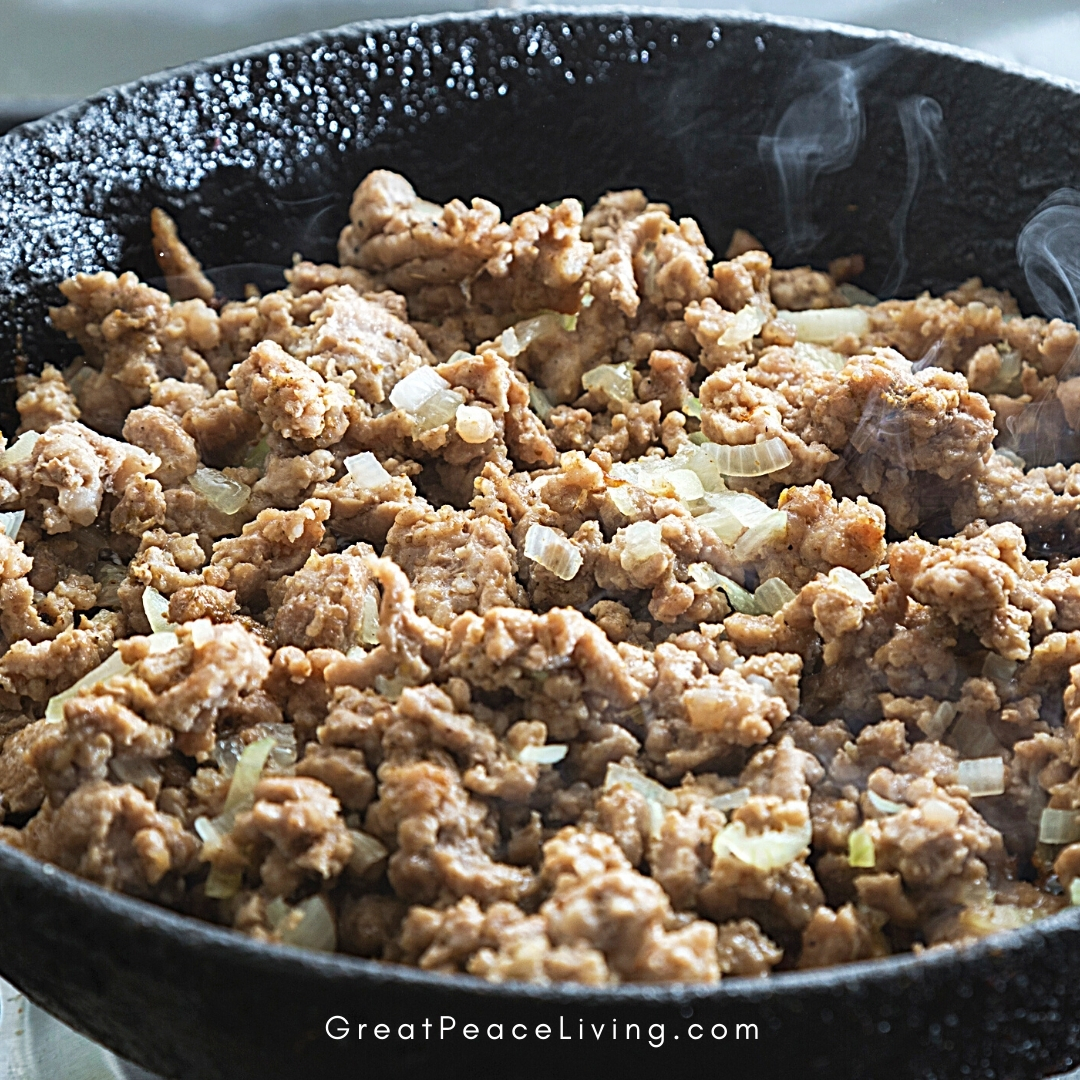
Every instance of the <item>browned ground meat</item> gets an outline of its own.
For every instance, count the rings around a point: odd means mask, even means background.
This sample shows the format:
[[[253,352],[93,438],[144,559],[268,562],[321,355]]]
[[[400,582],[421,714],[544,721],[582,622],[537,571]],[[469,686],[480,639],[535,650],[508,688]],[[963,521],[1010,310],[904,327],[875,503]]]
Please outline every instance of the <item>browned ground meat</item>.
[[[335,265],[296,262],[282,291],[223,304],[165,213],[153,212],[153,242],[168,294],[125,274],[77,275],[52,320],[84,350],[72,367],[18,378],[19,439],[0,456],[0,838],[91,880],[258,936],[499,981],[711,982],[963,943],[1058,911],[1080,879],[1080,833],[1040,843],[1040,817],[1080,808],[1080,529],[1080,466],[1026,466],[1014,453],[1037,404],[1062,427],[1057,446],[1075,445],[1076,385],[1059,379],[1078,338],[1071,324],[1021,317],[1013,299],[973,278],[942,297],[851,306],[858,255],[819,268],[776,269],[755,238],[740,230],[719,262],[696,224],[636,191],[608,192],[588,212],[572,198],[506,220],[490,201],[427,203],[397,174],[377,170],[357,187]],[[812,320],[843,317],[851,330],[822,346]]]

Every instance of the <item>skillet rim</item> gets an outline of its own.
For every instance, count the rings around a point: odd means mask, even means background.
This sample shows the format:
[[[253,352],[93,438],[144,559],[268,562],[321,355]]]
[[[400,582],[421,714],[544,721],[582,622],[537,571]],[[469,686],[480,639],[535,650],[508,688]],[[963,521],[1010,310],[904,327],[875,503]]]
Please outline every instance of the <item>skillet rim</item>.
[[[219,954],[224,948],[254,967],[273,965],[280,976],[292,966],[322,977],[390,983],[421,989],[472,991],[474,995],[558,1005],[585,999],[594,1004],[617,1003],[680,1004],[692,999],[753,1004],[782,995],[838,987],[857,992],[862,984],[906,977],[917,982],[924,972],[956,967],[953,978],[962,979],[966,968],[976,969],[988,961],[1004,961],[1037,951],[1032,946],[1063,931],[1080,931],[1080,907],[1071,907],[1021,927],[997,932],[968,945],[936,948],[800,971],[782,971],[763,978],[727,977],[716,983],[630,983],[596,986],[568,982],[544,984],[517,982],[492,983],[473,975],[429,972],[407,965],[339,953],[328,953],[260,941],[237,931],[104,887],[0,842],[0,879],[15,877],[62,900],[77,901],[89,913],[128,923],[132,929],[167,936],[186,950]]]
[[[901,954],[804,971],[785,971],[760,979],[728,977],[717,983],[626,984],[594,987],[573,983],[536,984],[521,982],[492,983],[469,974],[439,974],[395,963],[361,958],[342,953],[321,953],[258,941],[237,931],[104,887],[0,842],[0,878],[17,878],[46,894],[78,902],[91,912],[129,923],[132,928],[183,941],[183,948],[210,953],[227,949],[253,967],[274,966],[276,975],[302,969],[321,977],[390,983],[421,989],[470,992],[478,997],[563,1004],[586,999],[592,1003],[680,1004],[699,1000],[753,1003],[817,988],[858,992],[861,986],[906,978],[916,983],[923,972],[954,968],[951,978],[959,979],[988,961],[1005,960],[1031,950],[1037,942],[1080,929],[1080,909],[1069,908],[1016,929],[997,932],[970,945]],[[104,89],[60,110],[12,129],[0,138],[0,164],[16,164],[17,146],[51,130],[70,128],[95,106],[167,86],[179,79],[278,52],[310,50],[343,34],[442,26],[483,25],[490,21],[620,19],[642,19],[689,24],[711,19],[724,26],[758,26],[827,34],[854,42],[891,41],[910,52],[934,55],[997,71],[1080,95],[1080,81],[1048,73],[975,50],[902,32],[864,27],[813,18],[707,8],[657,8],[639,5],[591,5],[567,9],[547,4],[516,8],[498,8],[361,20],[195,60]],[[0,211],[0,226],[8,215]]]

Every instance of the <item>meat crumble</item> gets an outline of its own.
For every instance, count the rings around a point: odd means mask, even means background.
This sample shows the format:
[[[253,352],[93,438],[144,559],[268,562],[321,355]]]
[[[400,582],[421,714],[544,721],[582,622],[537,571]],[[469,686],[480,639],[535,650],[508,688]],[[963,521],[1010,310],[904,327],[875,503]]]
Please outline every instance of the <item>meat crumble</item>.
[[[0,840],[95,882],[269,940],[506,982],[712,982],[965,944],[1080,903],[1080,557],[1080,474],[1075,385],[1065,364],[1080,342],[1072,324],[1021,316],[1013,299],[973,278],[945,296],[879,302],[845,284],[862,259],[780,270],[744,230],[717,261],[697,225],[637,191],[609,192],[588,212],[572,198],[506,219],[490,201],[427,203],[402,176],[376,170],[357,187],[335,266],[296,261],[280,291],[225,303],[162,210],[152,216],[165,293],[126,273],[77,274],[51,320],[83,348],[74,365],[18,378],[19,428],[0,456]],[[1022,436],[1057,408],[1050,458],[1025,462]]]

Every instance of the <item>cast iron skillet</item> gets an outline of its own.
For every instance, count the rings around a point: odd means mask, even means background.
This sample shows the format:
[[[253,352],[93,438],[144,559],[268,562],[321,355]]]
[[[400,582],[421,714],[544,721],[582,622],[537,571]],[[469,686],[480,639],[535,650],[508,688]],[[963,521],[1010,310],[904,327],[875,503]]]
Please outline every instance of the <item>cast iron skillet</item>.
[[[329,259],[355,183],[373,166],[399,169],[430,199],[483,193],[512,213],[567,193],[590,199],[613,187],[638,186],[698,219],[718,252],[735,225],[748,226],[772,248],[784,241],[778,204],[757,156],[757,140],[786,103],[787,79],[807,56],[840,57],[889,41],[894,60],[865,87],[866,139],[854,167],[821,178],[815,190],[816,262],[857,250],[868,256],[863,284],[874,289],[893,260],[887,225],[902,197],[906,166],[895,103],[910,94],[932,95],[941,105],[947,130],[948,183],[928,180],[907,231],[911,270],[901,292],[946,287],[975,272],[1031,301],[1012,255],[1016,231],[1045,195],[1080,175],[1080,90],[1072,84],[1021,72],[945,46],[817,23],[722,14],[535,10],[358,25],[199,63],[111,91],[0,139],[0,371],[10,376],[18,354],[36,365],[70,351],[44,322],[58,280],[78,270],[131,268],[154,277],[147,220],[152,205],[166,205],[204,265],[251,264],[240,278],[287,264],[294,250]],[[441,1077],[591,1075],[599,1070],[748,1069],[762,1077],[1039,1077],[1068,1069],[1080,1055],[1080,913],[1067,913],[973,947],[698,989],[495,986],[348,958],[276,948],[107,892],[0,845],[0,971],[32,999],[107,1046],[167,1077],[194,1080],[437,1073]],[[344,1017],[350,1034],[335,1041],[325,1031],[330,1017]],[[467,1023],[481,1025],[474,1042],[461,1037]],[[642,1039],[626,1041],[626,1025],[637,1023]],[[488,1038],[487,1025],[502,1023],[503,1039]],[[379,1022],[390,1025],[387,1040],[372,1037]],[[456,1026],[439,1041],[440,1016]]]

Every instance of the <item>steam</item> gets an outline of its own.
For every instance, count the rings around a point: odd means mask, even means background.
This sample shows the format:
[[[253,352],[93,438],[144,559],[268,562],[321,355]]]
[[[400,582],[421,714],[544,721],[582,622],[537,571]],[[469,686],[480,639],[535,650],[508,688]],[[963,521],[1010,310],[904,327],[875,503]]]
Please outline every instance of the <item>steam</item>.
[[[1039,308],[1047,318],[1061,318],[1076,323],[1080,318],[1080,193],[1072,188],[1060,188],[1041,203],[1019,234],[1016,246],[1017,259]],[[1071,424],[1077,420],[1075,381],[1080,375],[1080,354],[1075,350],[1057,374],[1057,391],[1027,405],[1018,415],[1008,418],[1008,437],[1001,441],[1024,459],[1028,466],[1073,461],[1080,457],[1080,439]]]
[[[805,63],[794,79],[796,87],[810,86],[787,107],[772,133],[760,136],[757,150],[764,165],[774,171],[779,185],[785,224],[785,237],[780,251],[786,259],[807,253],[823,235],[812,221],[811,204],[814,184],[819,176],[839,172],[853,165],[865,133],[865,117],[860,98],[864,86],[895,59],[890,44],[882,42],[845,59],[814,59]]]
[[[1076,322],[1080,316],[1078,289],[1080,282],[1080,192],[1070,188],[1060,188],[1041,203],[1019,234],[1016,246],[1017,259],[1025,275],[1029,287],[1040,309],[1047,318],[1056,317]]]
[[[908,267],[906,251],[906,233],[908,217],[930,166],[943,182],[947,178],[939,141],[944,136],[942,111],[938,102],[932,98],[916,94],[900,101],[897,107],[905,145],[907,163],[905,189],[900,203],[889,225],[889,232],[895,248],[894,260],[879,291],[880,295],[887,297],[894,296],[905,279]]]

